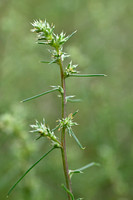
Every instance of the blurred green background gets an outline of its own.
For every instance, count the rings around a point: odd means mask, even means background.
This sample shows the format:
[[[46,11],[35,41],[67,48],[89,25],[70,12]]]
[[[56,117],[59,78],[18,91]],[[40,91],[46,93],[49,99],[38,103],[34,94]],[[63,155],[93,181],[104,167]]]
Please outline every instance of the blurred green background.
[[[108,1],[104,0],[40,0],[36,1],[25,0],[21,1],[13,0],[1,0],[0,5],[0,120],[0,199],[5,200],[9,189],[22,174],[38,159],[46,152],[50,149],[50,143],[44,139],[36,141],[36,135],[29,133],[29,124],[33,124],[36,118],[39,122],[44,117],[51,128],[55,127],[56,123],[55,121],[60,118],[61,107],[57,92],[23,104],[19,103],[23,99],[50,89],[50,85],[60,85],[60,79],[58,65],[53,65],[41,64],[39,60],[49,60],[49,55],[46,47],[40,46],[35,43],[35,35],[29,31],[32,28],[30,23],[35,19],[46,19],[49,23],[53,22],[56,26],[56,33],[60,33],[63,29],[68,35],[75,30],[79,30],[68,42],[65,46],[65,51],[71,55],[71,58],[66,61],[67,64],[72,58],[74,64],[79,64],[79,69],[81,73],[103,73],[108,75],[107,77],[90,79],[86,78],[73,78],[67,80],[67,94],[71,95],[75,94],[77,98],[81,98],[82,102],[67,105],[67,113],[73,112],[79,108],[79,112],[75,119],[80,125],[74,128],[75,133],[82,143],[87,148],[82,152],[72,138],[67,137],[69,167],[75,169],[94,161],[100,163],[102,167],[92,167],[80,174],[74,175],[72,180],[73,190],[76,198],[83,197],[87,200],[129,200],[133,199],[133,175],[132,171],[133,165],[133,138],[132,134],[133,126],[133,103],[132,82],[133,70],[132,66],[133,60],[133,51],[132,47],[133,41],[133,26],[132,24],[133,14],[132,10],[133,6],[133,0],[112,0]],[[66,199],[64,190],[60,187],[64,180],[61,160],[59,151],[55,150],[26,176],[11,195],[8,199],[31,200],[51,200],[56,199],[61,200]]]

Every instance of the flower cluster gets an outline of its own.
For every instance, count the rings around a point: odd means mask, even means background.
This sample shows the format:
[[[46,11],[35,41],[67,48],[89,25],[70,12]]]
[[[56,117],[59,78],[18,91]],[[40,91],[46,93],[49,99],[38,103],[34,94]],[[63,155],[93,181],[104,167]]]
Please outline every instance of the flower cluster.
[[[55,50],[49,50],[50,54],[51,52],[51,56],[52,60],[51,63],[58,63],[58,62],[60,58],[63,62],[65,58],[70,56],[70,55],[62,51],[62,47],[59,51]]]
[[[67,36],[66,35],[64,32],[61,32],[59,35],[54,33],[54,28],[56,27],[52,24],[51,26],[46,20],[44,21],[40,20],[36,20],[32,23],[33,29],[30,31],[37,33],[38,44],[50,45],[50,46],[54,48],[54,50],[50,50],[50,52],[52,55],[52,61],[49,63],[58,63],[58,62],[60,58],[63,62],[66,57],[69,57],[69,55],[64,52],[63,51],[63,47],[64,43],[68,41],[76,32],[75,30],[72,34],[71,34]]]
[[[39,138],[42,137],[46,137],[51,140],[53,145],[55,146],[55,145],[59,147],[60,145],[60,143],[55,135],[53,131],[49,130],[51,129],[45,125],[45,121],[43,118],[43,123],[39,123],[36,119],[36,124],[34,125],[29,125],[35,130],[29,131],[32,132],[36,132],[40,134]]]
[[[60,120],[58,120],[59,124],[58,123],[57,127],[60,132],[60,129],[64,129],[63,128],[67,129],[68,134],[73,137],[81,149],[84,149],[84,147],[83,147],[74,133],[72,129],[72,126],[79,125],[75,122],[73,122],[73,118],[78,111],[76,111],[76,112],[72,114],[72,113],[68,115],[69,116],[64,119]]]
[[[55,44],[56,44],[56,47],[60,47],[61,46],[62,47],[63,44],[68,41],[68,40],[76,31],[72,33],[71,35],[66,36],[66,33],[61,32],[59,35],[58,34],[56,35],[54,34],[55,35]],[[66,37],[65,36],[66,36]]]
[[[72,74],[77,73],[79,72],[76,70],[76,69],[78,65],[73,65],[72,62],[72,60],[65,69],[65,73],[64,71],[66,77],[67,77]]]
[[[67,129],[69,133],[69,129],[70,130],[72,126],[79,125],[77,123],[72,121],[73,119],[73,114],[72,113],[68,115],[69,116],[64,119],[60,120],[58,120],[59,124],[58,127],[60,128],[57,130],[61,131],[59,130],[63,128],[67,128]]]
[[[50,27],[49,23],[46,22],[46,19],[45,21],[39,20],[37,22],[37,20],[33,22],[32,25],[34,28],[30,31],[37,33],[38,39],[38,40],[42,40],[44,41],[40,43],[47,44],[48,44],[52,46],[53,44],[53,39],[54,41],[53,33],[54,27],[52,24]]]

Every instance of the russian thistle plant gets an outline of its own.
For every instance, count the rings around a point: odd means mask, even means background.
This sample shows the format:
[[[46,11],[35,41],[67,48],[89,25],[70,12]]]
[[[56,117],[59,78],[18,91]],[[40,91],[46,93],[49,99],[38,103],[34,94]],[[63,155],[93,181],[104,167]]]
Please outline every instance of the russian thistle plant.
[[[62,184],[62,186],[67,193],[68,200],[73,200],[75,199],[72,191],[71,178],[74,173],[81,173],[85,169],[90,167],[94,165],[99,165],[96,163],[92,163],[85,165],[85,166],[75,170],[70,170],[68,166],[66,148],[66,134],[73,137],[81,149],[84,149],[80,142],[73,131],[72,127],[78,125],[74,120],[74,116],[76,115],[78,111],[71,113],[67,116],[66,113],[66,106],[67,102],[72,101],[74,96],[66,96],[66,87],[65,85],[66,79],[76,77],[89,77],[106,76],[103,74],[80,74],[77,70],[78,65],[74,65],[71,60],[67,66],[63,66],[63,61],[64,63],[65,58],[69,57],[69,55],[63,51],[63,45],[77,32],[75,31],[71,34],[67,36],[63,31],[59,35],[54,32],[55,27],[53,24],[51,25],[45,21],[37,20],[32,23],[33,28],[32,32],[37,34],[37,43],[40,44],[50,46],[51,48],[49,51],[51,55],[51,61],[40,61],[43,63],[53,64],[54,63],[58,65],[60,69],[61,85],[56,86],[52,86],[52,89],[42,93],[29,98],[23,100],[22,102],[26,102],[47,94],[58,91],[61,98],[61,119],[57,120],[57,126],[52,129],[46,124],[45,119],[40,124],[37,120],[34,125],[31,125],[32,130],[30,131],[38,134],[37,140],[43,137],[48,138],[51,142],[52,148],[46,153],[26,171],[24,175],[20,178],[10,190],[8,193],[8,196],[16,186],[32,168],[36,165],[53,150],[58,148],[61,151],[63,167],[65,177],[66,185]],[[56,135],[56,130],[61,133],[60,140]],[[77,198],[79,200],[82,198]]]

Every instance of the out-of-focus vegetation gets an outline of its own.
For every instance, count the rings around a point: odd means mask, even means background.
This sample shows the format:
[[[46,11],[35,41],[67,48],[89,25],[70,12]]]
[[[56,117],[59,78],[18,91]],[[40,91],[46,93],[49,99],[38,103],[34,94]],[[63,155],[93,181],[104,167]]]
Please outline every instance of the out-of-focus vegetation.
[[[70,169],[74,169],[93,161],[101,163],[101,168],[93,167],[87,170],[82,174],[73,176],[73,190],[77,197],[85,197],[86,200],[105,200],[129,200],[133,199],[133,183],[132,178],[133,152],[132,137],[133,125],[133,107],[132,78],[133,70],[132,66],[133,60],[133,52],[132,48],[133,40],[132,34],[133,30],[132,22],[133,14],[132,10],[133,4],[131,0],[89,1],[85,0],[69,0],[65,1],[57,0],[46,1],[41,0],[35,1],[25,0],[21,1],[11,0],[2,0],[0,3],[0,64],[0,144],[1,148],[0,155],[0,199],[4,200],[9,189],[14,183],[42,154],[46,152],[50,144],[43,140],[35,141],[35,136],[29,133],[29,124],[33,124],[35,119],[41,121],[43,117],[47,117],[47,120],[51,127],[55,127],[55,120],[60,118],[60,100],[56,94],[51,94],[36,100],[22,104],[18,103],[23,99],[47,90],[49,89],[49,85],[57,85],[60,83],[58,66],[54,65],[41,64],[39,60],[46,60],[48,55],[46,49],[42,46],[36,45],[34,35],[30,33],[31,26],[30,23],[35,19],[46,19],[50,22],[56,24],[56,31],[61,33],[62,29],[69,34],[75,30],[79,30],[67,44],[65,50],[72,55],[73,64],[79,64],[80,70],[84,73],[104,73],[109,76],[105,78],[94,78],[90,79],[74,78],[67,79],[67,87],[68,95],[75,94],[77,98],[82,98],[82,102],[67,105],[68,115],[70,110],[74,111],[79,107],[79,114],[76,118],[80,126],[75,128],[75,132],[86,149],[82,152],[71,139],[67,139],[68,147],[68,157]],[[64,180],[59,151],[54,154],[52,153],[30,172],[11,195],[11,199],[40,200],[45,199],[50,200],[57,199],[61,200],[64,199],[64,192],[60,187],[60,183],[65,181]]]

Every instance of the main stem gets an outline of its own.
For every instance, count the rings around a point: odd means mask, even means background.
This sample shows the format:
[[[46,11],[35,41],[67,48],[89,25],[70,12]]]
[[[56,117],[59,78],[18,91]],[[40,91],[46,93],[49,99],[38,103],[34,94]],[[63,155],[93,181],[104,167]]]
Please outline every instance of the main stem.
[[[66,151],[66,145],[65,128],[62,129],[61,137],[61,141],[62,149],[61,147],[62,158],[64,173],[66,182],[66,186],[68,190],[72,193],[71,181],[70,178],[68,168],[67,156]],[[62,119],[66,117],[66,94],[65,79],[63,69],[62,62],[60,58],[59,62],[61,77],[61,85],[64,91],[64,93],[62,95]],[[71,197],[69,193],[68,196],[68,200],[71,200]]]

